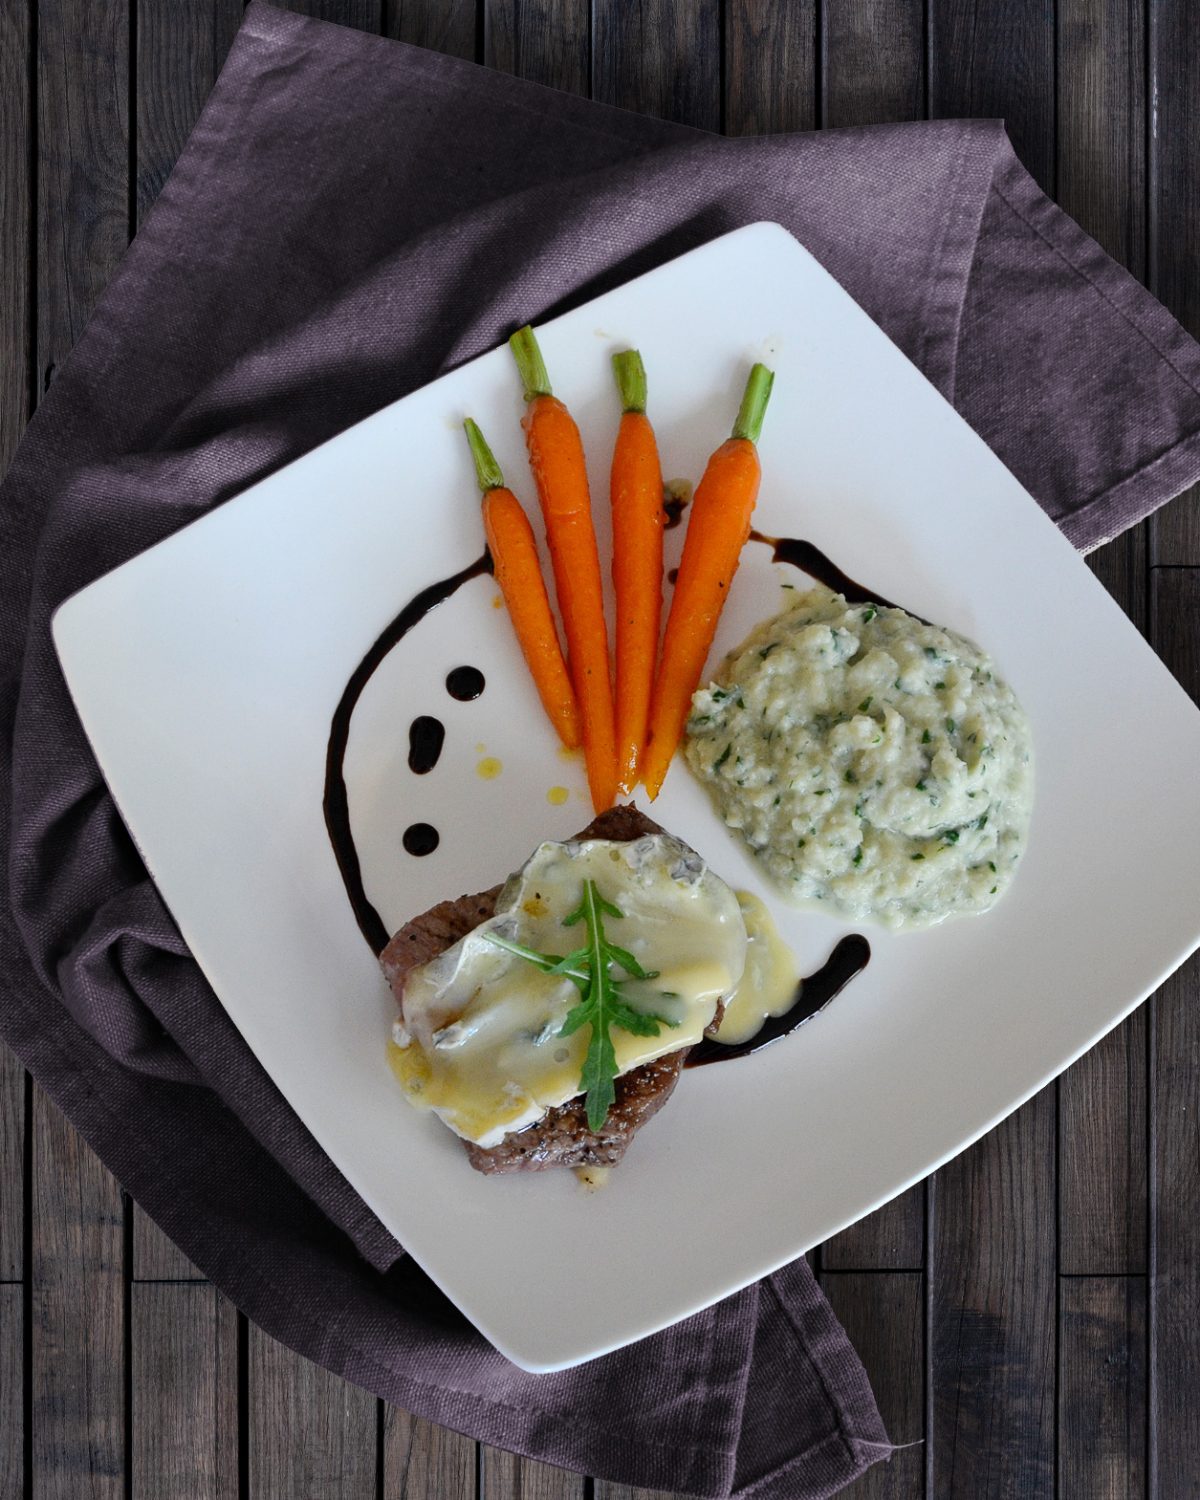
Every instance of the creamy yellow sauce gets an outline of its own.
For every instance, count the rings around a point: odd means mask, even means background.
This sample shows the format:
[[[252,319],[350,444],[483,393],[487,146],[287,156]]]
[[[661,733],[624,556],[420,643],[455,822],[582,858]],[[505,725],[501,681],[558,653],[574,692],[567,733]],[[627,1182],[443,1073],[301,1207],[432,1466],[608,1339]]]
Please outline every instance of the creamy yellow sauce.
[[[727,1000],[722,1021],[715,1035],[717,1041],[727,1044],[738,1044],[749,1040],[758,1033],[767,1018],[783,1015],[797,1002],[800,977],[794,955],[779,936],[769,910],[758,897],[749,892],[740,891],[736,894],[746,927],[748,940],[746,962],[742,977]]]
[[[735,895],[691,850],[666,834],[628,842],[544,843],[502,890],[494,916],[409,976],[389,1058],[408,1100],[416,1107],[434,1111],[461,1136],[487,1147],[581,1092],[580,1075],[591,1031],[587,1024],[565,1038],[558,1034],[580,991],[569,978],[548,973],[488,940],[491,932],[545,954],[567,954],[587,940],[582,924],[563,926],[580,901],[584,880],[593,880],[600,895],[620,908],[622,917],[605,917],[606,934],[656,977],[623,981],[622,995],[634,1008],[662,1018],[657,1035],[639,1036],[615,1026],[610,1031],[619,1074],[698,1041],[713,1018],[718,1000],[736,987],[746,963],[747,935],[744,914]]]

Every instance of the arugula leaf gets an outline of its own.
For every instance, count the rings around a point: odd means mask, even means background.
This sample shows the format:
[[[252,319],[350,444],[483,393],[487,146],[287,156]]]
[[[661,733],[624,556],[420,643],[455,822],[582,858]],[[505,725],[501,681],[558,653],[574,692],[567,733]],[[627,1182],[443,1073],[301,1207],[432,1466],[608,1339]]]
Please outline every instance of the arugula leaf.
[[[601,896],[593,880],[586,879],[579,906],[563,920],[564,927],[586,923],[587,945],[563,956],[543,954],[490,932],[485,935],[490,942],[531,962],[543,972],[569,978],[580,991],[581,1000],[570,1009],[557,1035],[564,1038],[589,1025],[592,1030],[580,1077],[580,1088],[585,1094],[589,1130],[599,1132],[615,1099],[615,1079],[619,1071],[611,1031],[614,1026],[637,1036],[658,1036],[662,1024],[675,1029],[680,1022],[635,1008],[622,993],[623,981],[612,977],[614,964],[632,979],[649,980],[657,977],[657,971],[646,971],[631,953],[610,941],[604,932],[603,915],[623,919],[621,909]]]

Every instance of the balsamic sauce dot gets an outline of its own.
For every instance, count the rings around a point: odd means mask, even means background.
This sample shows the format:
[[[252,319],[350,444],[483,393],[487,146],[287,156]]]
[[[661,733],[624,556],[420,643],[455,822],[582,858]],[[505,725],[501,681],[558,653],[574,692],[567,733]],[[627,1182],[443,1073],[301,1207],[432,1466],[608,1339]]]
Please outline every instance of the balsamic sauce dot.
[[[408,826],[402,840],[404,849],[411,855],[418,857],[429,855],[438,847],[440,840],[438,832],[431,824],[421,822]]]
[[[438,762],[445,740],[445,727],[441,721],[431,716],[421,715],[412,721],[409,732],[409,743],[408,766],[413,773],[419,775],[427,774]]]
[[[470,701],[479,697],[485,689],[485,679],[483,673],[473,666],[461,666],[452,670],[446,677],[446,688],[451,697],[459,701]]]

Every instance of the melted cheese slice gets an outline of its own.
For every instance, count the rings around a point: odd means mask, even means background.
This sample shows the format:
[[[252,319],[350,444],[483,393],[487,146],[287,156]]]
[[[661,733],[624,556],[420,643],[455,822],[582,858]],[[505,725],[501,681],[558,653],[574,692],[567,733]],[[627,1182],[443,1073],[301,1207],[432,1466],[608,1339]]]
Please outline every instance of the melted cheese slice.
[[[739,891],[737,897],[747,929],[748,946],[743,975],[728,999],[715,1040],[727,1044],[738,1044],[752,1039],[761,1029],[766,1019],[783,1015],[797,1002],[801,983],[795,957],[780,937],[768,909],[758,897],[749,892]]]
[[[495,915],[408,978],[389,1058],[410,1103],[435,1113],[460,1135],[487,1148],[580,1093],[580,1074],[591,1031],[586,1025],[565,1039],[557,1034],[580,993],[569,979],[548,975],[487,939],[490,932],[546,954],[566,954],[587,940],[582,923],[566,928],[562,921],[579,906],[585,878],[594,880],[599,894],[622,910],[622,918],[604,917],[606,937],[631,953],[655,979],[623,982],[623,995],[634,1007],[676,1023],[647,1038],[613,1027],[611,1033],[620,1074],[701,1039],[720,999],[736,987],[746,963],[747,929],[737,897],[691,850],[666,834],[624,843],[598,840],[543,844],[502,889]]]

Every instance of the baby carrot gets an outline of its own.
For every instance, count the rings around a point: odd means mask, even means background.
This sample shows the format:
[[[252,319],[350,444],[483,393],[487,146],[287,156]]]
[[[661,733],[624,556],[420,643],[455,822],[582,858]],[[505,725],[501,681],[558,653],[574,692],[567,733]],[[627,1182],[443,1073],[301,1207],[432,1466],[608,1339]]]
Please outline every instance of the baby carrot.
[[[652,706],[648,745],[642,762],[642,779],[651,798],[657,797],[685,723],[744,544],[748,538],[761,472],[756,446],[774,375],[762,364],[753,365],[731,437],[713,453],[694,495],[682,559],[668,618]]]
[[[634,349],[615,354],[612,361],[623,410],[613,455],[610,483],[613,537],[612,568],[616,608],[615,677],[617,764],[620,791],[629,793],[637,783],[639,762],[645,742],[659,633],[662,591],[663,519],[663,483],[655,435],[646,413],[646,375],[640,354]]]
[[[617,783],[615,729],[600,565],[593,523],[583,447],[577,426],[563,403],[553,396],[542,356],[532,329],[527,326],[509,338],[521,377],[527,406],[522,424],[545,523],[558,604],[565,631],[569,668],[579,709],[589,786],[595,811],[601,812],[613,804]]]
[[[578,711],[540,569],[535,538],[529,521],[517,497],[504,485],[502,473],[477,424],[468,417],[464,423],[482,496],[482,516],[495,576],[521,648],[543,706],[563,744],[571,749],[582,742]]]

